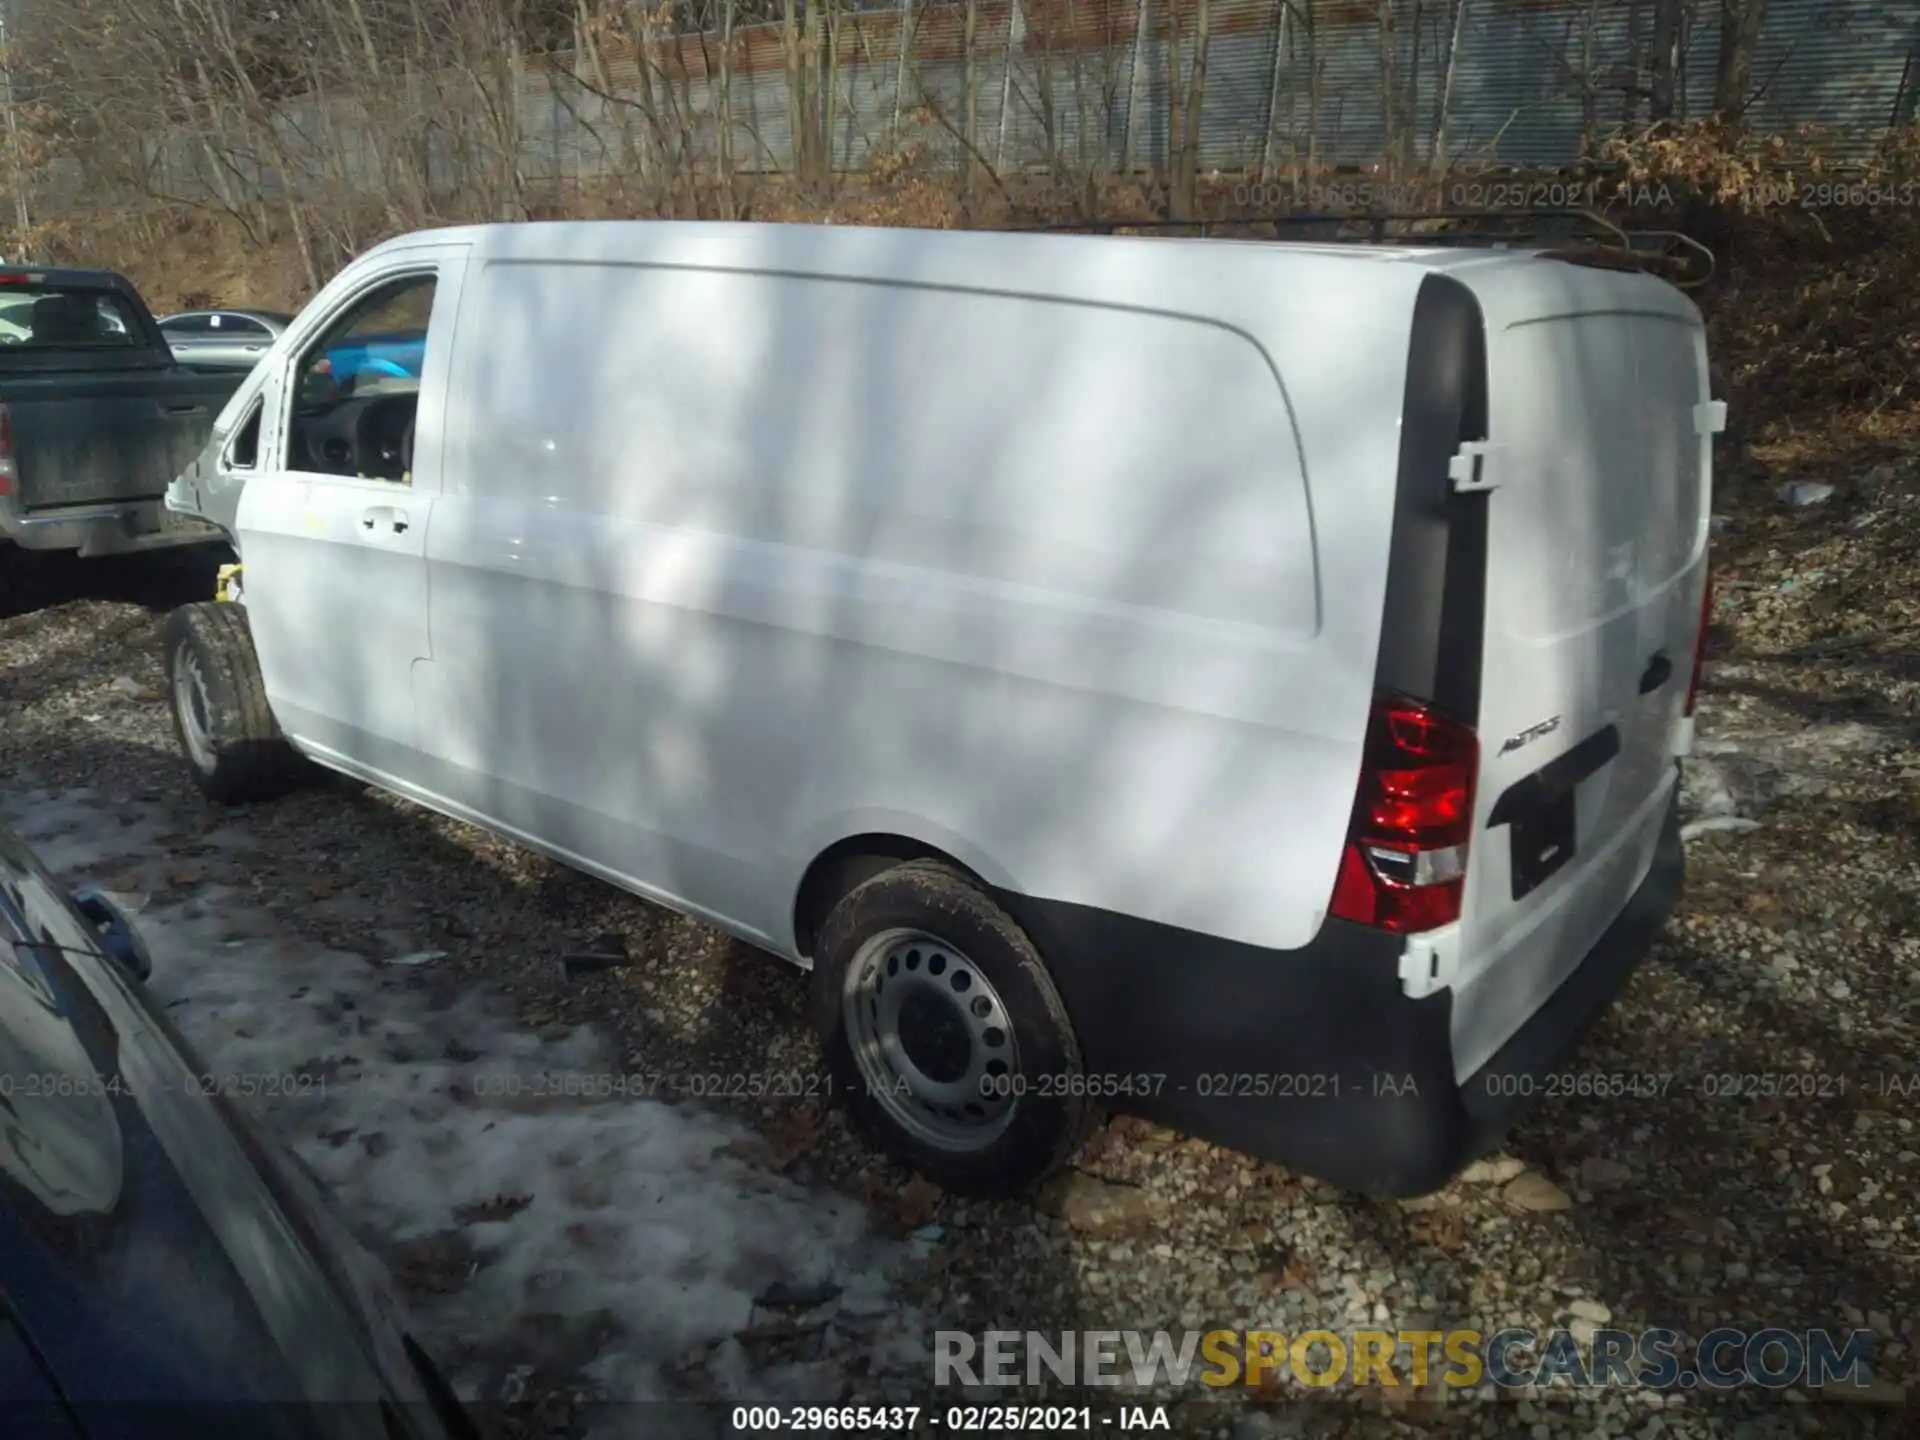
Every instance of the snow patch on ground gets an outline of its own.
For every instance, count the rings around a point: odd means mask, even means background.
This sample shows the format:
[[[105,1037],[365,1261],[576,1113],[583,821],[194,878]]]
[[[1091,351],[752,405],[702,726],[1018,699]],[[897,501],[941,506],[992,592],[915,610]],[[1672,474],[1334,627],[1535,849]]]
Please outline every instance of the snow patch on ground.
[[[1683,761],[1681,803],[1693,834],[1753,828],[1783,801],[1828,793],[1865,759],[1900,746],[1902,738],[1887,727],[1852,720],[1784,728],[1777,719],[1728,714],[1711,705],[1703,711],[1692,754]],[[1737,674],[1733,666],[1721,666],[1722,673]]]
[[[165,850],[168,816],[155,805],[112,806],[91,790],[6,796],[0,814],[67,880],[110,872],[154,954],[152,989],[215,1074],[255,1078],[250,1110],[331,1186],[354,1226],[386,1256],[429,1256],[444,1273],[412,1307],[424,1342],[467,1396],[491,1398],[533,1370],[573,1374],[606,1399],[650,1399],[670,1394],[664,1367],[692,1349],[725,1341],[709,1370],[729,1398],[834,1400],[840,1379],[819,1362],[750,1372],[735,1335],[755,1318],[754,1298],[775,1282],[840,1285],[851,1308],[888,1313],[892,1335],[924,1333],[892,1299],[890,1281],[904,1248],[871,1233],[864,1208],[847,1198],[810,1192],[725,1152],[747,1133],[728,1118],[662,1099],[536,1093],[541,1077],[610,1075],[630,1070],[587,1028],[553,1042],[523,1031],[498,995],[428,983],[429,963],[325,949],[291,932],[244,891],[209,883],[163,905],[178,858]],[[243,862],[245,816],[201,843]],[[897,1367],[898,1357],[873,1352],[874,1369]]]

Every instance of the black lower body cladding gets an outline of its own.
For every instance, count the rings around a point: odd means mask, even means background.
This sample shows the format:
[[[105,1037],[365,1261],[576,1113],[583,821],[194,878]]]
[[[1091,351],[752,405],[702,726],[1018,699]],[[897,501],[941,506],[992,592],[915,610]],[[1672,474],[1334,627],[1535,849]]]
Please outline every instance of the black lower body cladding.
[[[1450,1037],[1451,995],[1407,998],[1398,975],[1405,938],[1331,919],[1309,945],[1293,952],[1260,949],[1084,907],[1003,895],[1002,901],[1040,946],[1071,1014],[1094,1085],[1112,1107],[1298,1170],[1356,1192],[1407,1197],[1436,1190],[1473,1159],[1493,1148],[1526,1103],[1524,1078],[1558,1071],[1646,954],[1679,897],[1685,870],[1676,810],[1670,808],[1649,873],[1614,922],[1571,975],[1490,1063],[1463,1084],[1455,1079]]]

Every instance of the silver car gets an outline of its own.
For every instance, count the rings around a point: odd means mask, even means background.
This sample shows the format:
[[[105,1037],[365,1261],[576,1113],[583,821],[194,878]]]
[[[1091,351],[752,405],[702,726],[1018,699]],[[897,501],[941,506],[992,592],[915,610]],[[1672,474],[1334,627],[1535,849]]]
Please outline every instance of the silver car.
[[[206,309],[179,313],[157,321],[178,363],[199,367],[251,369],[294,317],[278,312],[225,309]]]

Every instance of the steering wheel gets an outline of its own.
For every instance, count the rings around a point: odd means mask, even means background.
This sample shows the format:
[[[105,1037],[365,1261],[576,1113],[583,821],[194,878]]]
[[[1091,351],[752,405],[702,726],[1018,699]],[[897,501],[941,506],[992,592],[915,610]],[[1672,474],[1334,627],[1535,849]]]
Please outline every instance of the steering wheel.
[[[367,477],[399,482],[411,469],[413,441],[417,411],[417,398],[410,395],[381,397],[367,402],[354,415],[352,429],[353,464],[356,471]]]

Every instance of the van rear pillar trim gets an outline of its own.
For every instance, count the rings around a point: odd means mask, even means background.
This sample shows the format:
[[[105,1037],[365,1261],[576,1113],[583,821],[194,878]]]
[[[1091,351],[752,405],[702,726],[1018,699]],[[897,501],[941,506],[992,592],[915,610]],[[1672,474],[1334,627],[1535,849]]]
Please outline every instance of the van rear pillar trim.
[[[1420,700],[1463,724],[1478,726],[1485,627],[1486,555],[1490,498],[1485,487],[1460,493],[1453,471],[1464,455],[1468,480],[1487,473],[1488,402],[1485,321],[1474,293],[1450,277],[1435,275],[1424,280],[1416,301],[1410,339],[1386,590],[1374,688]]]

